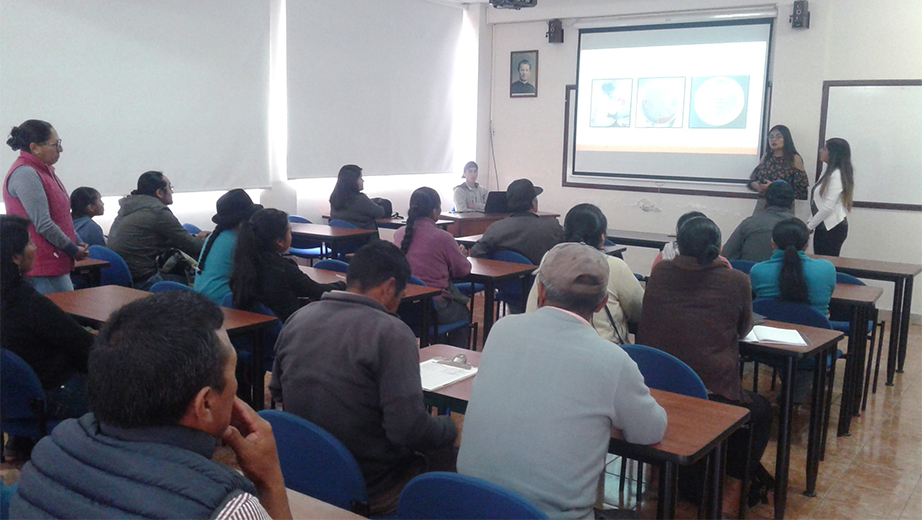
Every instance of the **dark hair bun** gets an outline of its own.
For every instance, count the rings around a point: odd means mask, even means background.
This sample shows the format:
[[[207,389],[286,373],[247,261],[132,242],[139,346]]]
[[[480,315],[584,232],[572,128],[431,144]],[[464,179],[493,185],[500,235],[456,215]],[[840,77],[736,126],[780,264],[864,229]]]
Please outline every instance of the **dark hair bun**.
[[[18,127],[13,127],[10,132],[10,136],[7,140],[6,143],[12,150],[17,151],[24,149],[25,147],[20,136],[20,132]]]

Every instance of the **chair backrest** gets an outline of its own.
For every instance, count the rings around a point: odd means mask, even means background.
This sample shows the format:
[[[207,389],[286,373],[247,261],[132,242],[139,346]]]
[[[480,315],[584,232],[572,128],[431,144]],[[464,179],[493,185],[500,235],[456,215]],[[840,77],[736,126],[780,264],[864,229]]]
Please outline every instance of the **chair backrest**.
[[[329,221],[329,226],[333,227],[356,228],[358,227],[350,222],[342,220],[337,219],[333,219]]]
[[[528,258],[521,254],[513,251],[505,250],[499,250],[492,253],[489,258],[494,260],[530,265],[534,265]]]
[[[202,231],[201,229],[193,224],[189,223],[185,223],[181,225],[191,234],[196,235]]]
[[[348,271],[349,264],[340,260],[332,259],[324,259],[314,264],[314,268],[345,273],[349,272]]]
[[[16,492],[19,484],[13,484],[13,486],[7,486],[0,478],[0,520],[7,520],[9,517],[9,508],[12,497]]]
[[[846,285],[856,285],[865,286],[866,284],[861,280],[849,274],[836,271],[836,283]]]
[[[751,268],[757,263],[752,261],[746,260],[730,260],[730,263],[733,268],[742,272],[746,274],[750,274]]]
[[[497,284],[497,289],[499,293],[497,297],[500,300],[509,302],[518,303],[521,307],[525,307],[525,299],[527,295],[523,293],[523,286],[521,280],[516,279]],[[505,250],[499,250],[493,252],[489,257],[490,259],[500,261],[530,265],[534,265],[528,258],[523,255],[513,251]]]
[[[301,216],[297,215],[289,215],[288,219],[290,223],[302,223],[309,224],[312,222],[311,221]]]
[[[344,509],[354,510],[367,500],[367,491],[363,475],[353,456],[343,444],[329,433],[308,420],[292,414],[276,410],[263,410],[258,413],[272,425],[286,487]]]
[[[20,357],[8,349],[0,349],[0,428],[6,434],[32,437],[38,437],[47,434],[47,425],[43,414],[45,398],[45,393],[39,380],[33,369]]]
[[[103,246],[91,245],[88,250],[90,258],[107,261],[111,264],[100,271],[100,281],[101,285],[118,285],[132,288],[133,282],[127,263],[115,252]]]
[[[149,292],[154,293],[166,292],[173,291],[193,291],[193,289],[187,285],[180,283],[172,281],[161,281],[154,284],[150,287]]]
[[[815,308],[807,304],[782,301],[777,299],[769,298],[761,298],[753,301],[753,311],[761,315],[770,320],[827,329],[831,329],[832,327],[828,318]]]
[[[508,489],[483,479],[456,473],[430,472],[418,476],[409,482],[401,494],[398,505],[397,517],[401,519],[547,519],[547,515],[520,495]]]
[[[706,387],[698,375],[685,363],[671,354],[648,346],[633,344],[627,344],[620,347],[634,360],[644,377],[645,383],[649,388],[671,392],[707,400],[708,394]]]

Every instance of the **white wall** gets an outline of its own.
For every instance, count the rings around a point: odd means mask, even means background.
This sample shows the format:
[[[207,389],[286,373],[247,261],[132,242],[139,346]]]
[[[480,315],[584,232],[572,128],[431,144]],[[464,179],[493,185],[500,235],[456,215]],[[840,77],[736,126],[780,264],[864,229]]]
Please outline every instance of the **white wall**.
[[[562,187],[563,119],[565,85],[575,83],[578,34],[572,23],[598,17],[698,9],[765,5],[757,0],[542,0],[536,8],[519,11],[487,10],[487,21],[493,28],[492,51],[493,89],[491,97],[494,149],[501,188],[518,177],[528,177],[547,191],[539,197],[540,209],[563,213],[579,202],[592,202],[607,214],[610,227],[659,232],[673,232],[675,221],[684,211],[702,210],[720,226],[725,237],[753,210],[754,200]],[[922,4],[917,0],[891,0],[884,2],[860,2],[856,0],[815,0],[810,2],[811,28],[806,30],[793,30],[788,22],[792,3],[781,4],[775,30],[773,56],[773,92],[770,123],[788,125],[812,180],[817,155],[822,84],[823,80],[896,79],[922,79]],[[864,209],[858,208],[849,217],[850,233],[842,251],[842,256],[922,264],[922,213]],[[508,98],[509,52],[539,49],[538,98]],[[647,273],[655,251],[631,248],[624,257],[636,272]],[[549,44],[546,39],[547,19],[562,18],[565,31],[565,44]],[[879,306],[889,310],[892,299],[892,284],[871,282],[886,289]],[[914,290],[913,313],[922,313],[922,280]],[[861,176],[861,157],[854,157],[857,183],[874,181]],[[797,214],[803,218],[809,214],[805,203],[799,203]],[[489,136],[489,122],[480,125],[479,132]],[[480,164],[483,175],[491,164]],[[479,149],[478,156],[487,155]]]

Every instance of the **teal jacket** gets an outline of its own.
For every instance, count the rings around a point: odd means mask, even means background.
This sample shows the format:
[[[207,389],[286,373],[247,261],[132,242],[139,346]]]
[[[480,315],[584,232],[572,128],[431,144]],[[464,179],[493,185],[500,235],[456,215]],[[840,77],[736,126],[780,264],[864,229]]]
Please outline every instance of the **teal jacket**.
[[[803,263],[804,276],[808,289],[808,303],[828,317],[829,311],[829,303],[836,285],[836,271],[834,266],[830,261],[810,258],[802,250],[799,254]],[[784,257],[784,251],[775,250],[770,260],[756,264],[750,271],[751,284],[757,298],[780,298],[781,294],[779,279]]]

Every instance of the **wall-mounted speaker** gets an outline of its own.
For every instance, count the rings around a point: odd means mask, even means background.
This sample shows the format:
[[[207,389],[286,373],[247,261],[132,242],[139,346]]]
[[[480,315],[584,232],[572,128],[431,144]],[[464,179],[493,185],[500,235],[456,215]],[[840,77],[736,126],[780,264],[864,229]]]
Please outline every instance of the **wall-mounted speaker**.
[[[548,31],[546,34],[549,43],[564,43],[564,33],[562,27],[562,21],[558,19],[548,20]]]
[[[808,10],[808,1],[804,0],[794,1],[793,8],[793,12],[790,19],[793,28],[805,29],[810,27],[810,13]]]

